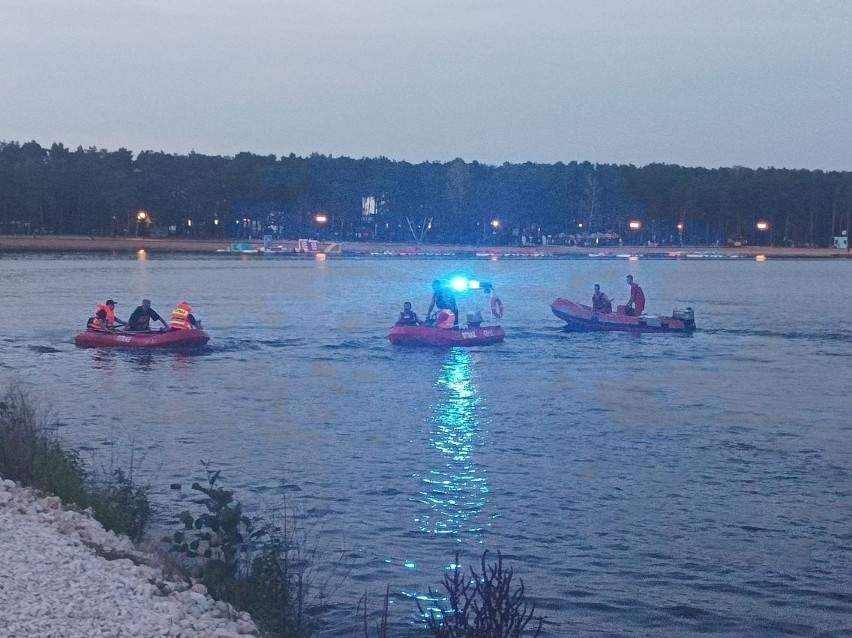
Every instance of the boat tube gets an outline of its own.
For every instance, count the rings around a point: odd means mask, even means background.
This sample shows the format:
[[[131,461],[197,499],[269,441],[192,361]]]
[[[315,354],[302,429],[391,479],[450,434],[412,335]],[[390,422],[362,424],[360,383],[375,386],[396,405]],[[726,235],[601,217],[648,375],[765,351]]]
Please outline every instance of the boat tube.
[[[488,345],[504,341],[505,333],[503,328],[498,326],[455,328],[440,328],[435,326],[421,325],[395,325],[387,336],[391,343],[403,345],[451,346],[469,346]]]
[[[181,349],[202,348],[209,340],[209,335],[202,329],[180,330],[166,330],[133,332],[115,331],[111,332],[89,328],[74,337],[76,346],[91,348],[117,347],[122,348],[149,348]]]

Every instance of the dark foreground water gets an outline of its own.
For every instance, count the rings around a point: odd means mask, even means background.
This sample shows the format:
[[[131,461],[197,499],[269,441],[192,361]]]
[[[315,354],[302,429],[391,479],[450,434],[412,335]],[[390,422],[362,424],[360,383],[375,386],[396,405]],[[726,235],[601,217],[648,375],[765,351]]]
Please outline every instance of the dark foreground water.
[[[852,395],[852,290],[849,261],[627,260],[496,261],[374,260],[309,261],[8,255],[0,259],[0,294],[5,322],[0,347],[0,382],[16,378],[57,414],[65,438],[106,464],[112,454],[126,466],[130,449],[163,510],[171,514],[190,504],[189,483],[203,478],[202,458],[222,470],[225,484],[258,509],[286,498],[323,557],[322,579],[336,556],[343,555],[327,635],[357,635],[356,599],[367,590],[375,607],[389,584],[395,632],[403,632],[417,617],[412,597],[437,587],[457,551],[464,566],[476,564],[483,550],[501,551],[548,620],[547,635],[835,635],[852,633]],[[425,313],[431,279],[460,269],[494,281],[506,307],[506,344],[465,351],[391,347],[386,333],[405,299]],[[144,295],[164,314],[183,298],[190,302],[213,336],[208,350],[197,355],[76,349],[71,340],[99,300],[114,297],[124,319]],[[700,330],[692,336],[564,333],[547,305],[558,295],[588,299],[594,282],[623,303],[628,271],[644,286],[651,312],[692,304]],[[487,309],[485,296],[464,300]],[[181,493],[167,489],[172,481],[184,484]]]

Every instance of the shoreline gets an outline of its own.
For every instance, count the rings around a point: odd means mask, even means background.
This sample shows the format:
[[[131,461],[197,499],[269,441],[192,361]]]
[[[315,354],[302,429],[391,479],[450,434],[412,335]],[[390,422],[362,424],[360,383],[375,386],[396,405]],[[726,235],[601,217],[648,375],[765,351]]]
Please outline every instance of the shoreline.
[[[594,257],[643,256],[663,258],[676,258],[692,256],[754,258],[761,255],[767,258],[798,258],[811,259],[834,258],[852,258],[852,254],[848,249],[771,247],[754,246],[736,247],[696,246],[622,246],[600,247],[556,246],[485,246],[438,244],[417,245],[413,243],[346,242],[336,244],[319,241],[319,253],[339,245],[339,249],[327,254],[350,256],[506,257],[526,258],[547,257]],[[11,252],[76,252],[167,253],[224,254],[232,243],[226,240],[124,237],[103,237],[44,235],[40,236],[20,235],[0,236],[0,254]],[[281,240],[273,243],[286,249],[297,245],[297,240]],[[284,250],[273,254],[277,256],[301,256]],[[248,243],[261,244],[257,240]]]
[[[0,627],[14,637],[60,635],[70,638],[84,638],[99,635],[252,638],[260,633],[251,616],[209,596],[207,588],[168,574],[159,556],[142,548],[125,536],[106,531],[101,524],[85,512],[81,513],[55,496],[46,496],[34,489],[0,477],[0,554],[4,559],[3,597],[0,601]]]

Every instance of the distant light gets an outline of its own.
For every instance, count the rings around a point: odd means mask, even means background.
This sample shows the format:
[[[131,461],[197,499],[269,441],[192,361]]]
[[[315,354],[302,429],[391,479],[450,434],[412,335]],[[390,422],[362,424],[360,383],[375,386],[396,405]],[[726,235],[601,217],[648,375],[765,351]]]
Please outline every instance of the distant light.
[[[680,232],[681,231],[684,229],[684,225],[682,222],[677,224],[677,228]]]
[[[147,253],[145,249],[139,249],[137,252],[137,259],[141,261],[147,260]]]
[[[758,221],[756,224],[756,229],[760,231],[765,231],[769,229],[769,223],[765,221]]]
[[[189,219],[187,221],[187,226],[190,227],[192,226],[192,221],[193,220]]]
[[[214,218],[214,225],[219,225],[219,220],[218,218]]]
[[[469,280],[468,284],[468,288],[473,290],[480,289],[481,286],[479,281],[475,280]]]
[[[766,260],[766,256],[762,254],[760,254],[755,256],[755,260],[759,262],[767,261]]]
[[[148,216],[147,212],[143,210],[139,210],[137,214],[137,221],[142,222],[146,220]]]
[[[501,224],[500,220],[498,219],[493,219],[490,223],[491,226],[496,230],[500,228]]]
[[[640,230],[642,225],[640,221],[636,220],[631,220],[628,225],[631,230]]]
[[[328,217],[326,214],[322,213],[317,213],[314,218],[316,223],[319,224],[324,224],[328,222]]]
[[[578,228],[581,228],[581,230],[584,226],[585,225],[581,222],[579,223],[578,224]]]

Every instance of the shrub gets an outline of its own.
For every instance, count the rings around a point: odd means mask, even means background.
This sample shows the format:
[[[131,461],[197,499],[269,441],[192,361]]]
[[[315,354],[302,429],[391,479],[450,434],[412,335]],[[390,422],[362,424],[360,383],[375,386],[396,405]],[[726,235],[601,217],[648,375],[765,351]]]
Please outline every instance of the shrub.
[[[185,557],[195,564],[198,576],[214,597],[224,600],[249,613],[268,636],[299,637],[312,635],[319,626],[322,605],[309,603],[310,585],[306,577],[310,565],[301,558],[298,544],[294,542],[292,531],[267,524],[261,524],[244,515],[241,503],[234,500],[233,492],[218,485],[220,471],[211,470],[209,464],[201,462],[207,473],[207,486],[194,482],[191,488],[205,496],[199,501],[207,510],[196,516],[185,510],[178,517],[184,528],[164,538],[171,550]]]
[[[481,557],[481,574],[471,568],[470,579],[465,578],[459,566],[457,553],[452,574],[445,574],[443,583],[447,594],[448,609],[436,602],[436,609],[424,610],[418,600],[417,606],[421,614],[426,617],[427,628],[435,638],[518,638],[523,635],[528,624],[534,620],[535,603],[526,601],[523,580],[513,590],[512,581],[514,574],[512,568],[504,569],[501,555],[498,551],[496,564],[486,565],[487,550]],[[543,618],[536,618],[537,623],[531,630],[533,636],[540,636]],[[437,600],[438,596],[429,588],[430,597]]]
[[[116,470],[101,481],[97,481],[88,475],[76,452],[64,448],[56,435],[56,427],[47,425],[48,418],[35,408],[33,402],[16,382],[8,387],[0,406],[0,476],[57,496],[67,505],[75,505],[82,509],[91,507],[95,518],[107,529],[139,539],[144,532],[150,512],[146,486],[137,486],[122,470]]]

